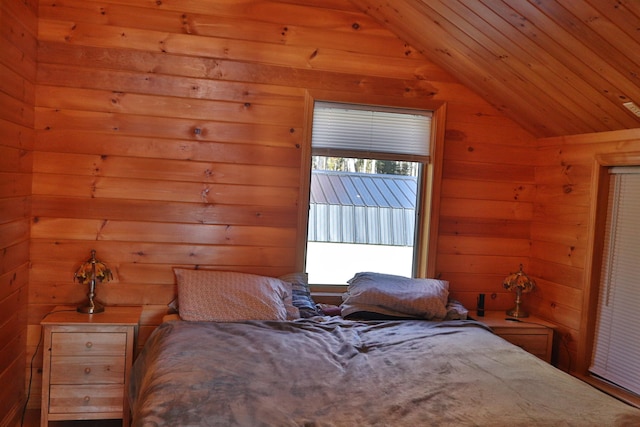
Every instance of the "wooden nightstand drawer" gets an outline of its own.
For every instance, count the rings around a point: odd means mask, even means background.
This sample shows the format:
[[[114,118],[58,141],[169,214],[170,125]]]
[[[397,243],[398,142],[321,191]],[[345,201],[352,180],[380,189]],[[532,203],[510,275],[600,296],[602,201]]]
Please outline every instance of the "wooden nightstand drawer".
[[[122,411],[122,404],[124,397],[124,387],[121,385],[103,385],[99,387],[92,386],[64,385],[52,386],[50,389],[49,412],[53,414],[70,413],[106,412],[117,413]]]
[[[51,367],[50,384],[124,384],[125,378],[125,357],[109,356],[76,357],[72,356],[56,356],[51,358]]]
[[[121,356],[125,354],[127,342],[127,333],[101,332],[102,333],[89,332],[54,332],[51,337],[52,343],[51,348],[54,355],[80,355],[84,354],[107,355],[116,355]]]
[[[506,334],[500,334],[500,336],[513,344],[518,346],[530,353],[542,358],[546,357],[548,349],[548,334],[540,335],[528,335]]]
[[[492,328],[495,334],[503,338],[511,343],[520,347],[526,351],[548,362],[552,361],[553,341],[553,336],[555,325],[533,316],[517,319],[509,318],[504,311],[487,311],[483,317],[476,317],[474,318]]]
[[[106,307],[104,312],[92,314],[78,313],[74,307],[56,307],[41,323],[43,327],[43,370],[41,416],[41,427],[48,426],[50,421],[115,419],[122,419],[123,427],[129,427],[130,413],[126,392],[134,356],[135,343],[142,307]]]

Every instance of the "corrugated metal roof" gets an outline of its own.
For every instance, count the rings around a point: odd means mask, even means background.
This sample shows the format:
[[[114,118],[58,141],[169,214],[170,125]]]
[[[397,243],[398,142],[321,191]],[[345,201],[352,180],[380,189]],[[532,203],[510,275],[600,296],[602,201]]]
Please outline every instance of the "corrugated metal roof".
[[[349,206],[382,207],[404,209],[415,209],[415,204],[417,188],[417,177],[395,175],[356,173],[325,171],[313,171],[314,179],[311,180],[310,203]]]
[[[412,246],[414,242],[415,218],[415,204],[417,188],[417,178],[408,176],[319,171],[314,171],[311,183],[308,240],[320,242],[353,243],[404,246]]]

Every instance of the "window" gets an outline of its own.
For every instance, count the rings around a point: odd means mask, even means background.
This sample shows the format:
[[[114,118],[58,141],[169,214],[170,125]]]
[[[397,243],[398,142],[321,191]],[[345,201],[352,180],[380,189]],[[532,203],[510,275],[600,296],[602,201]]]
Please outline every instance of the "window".
[[[358,271],[373,271],[410,276],[418,273],[418,255],[426,244],[418,236],[424,225],[420,220],[425,220],[425,186],[432,185],[425,172],[430,160],[431,123],[432,113],[428,111],[323,102],[314,102],[311,149],[311,174],[306,255],[306,269],[311,284],[343,285]]]
[[[640,329],[634,326],[640,323],[640,265],[640,229],[637,225],[637,220],[640,216],[640,167],[609,167],[610,182],[603,250],[594,346],[590,372],[600,378],[640,396]]]

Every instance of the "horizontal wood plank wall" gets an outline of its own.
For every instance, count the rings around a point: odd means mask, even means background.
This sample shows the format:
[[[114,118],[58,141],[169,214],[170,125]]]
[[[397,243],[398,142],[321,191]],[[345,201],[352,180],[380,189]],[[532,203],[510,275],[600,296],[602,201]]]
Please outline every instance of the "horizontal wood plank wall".
[[[593,173],[596,155],[600,154],[640,152],[640,130],[633,130],[581,135],[568,137],[540,139],[538,143],[536,178],[538,189],[535,201],[534,218],[532,224],[532,243],[531,272],[538,280],[538,290],[527,296],[539,316],[558,324],[559,352],[559,365],[566,369],[576,369],[578,346],[586,327],[582,320],[593,314],[582,312],[585,297],[585,286],[588,280],[589,267],[586,263],[593,249],[589,245],[590,215],[596,201],[591,198]]]
[[[32,152],[34,141],[34,105],[35,97],[37,26],[37,1],[0,0],[0,385],[0,426],[15,425],[19,419],[25,398],[25,364],[30,355],[24,353],[27,349],[27,312],[29,264],[29,241]]]
[[[534,143],[533,137],[345,0],[264,1],[238,2],[218,1],[66,0],[62,3],[40,1],[39,20],[38,80],[35,115],[36,144],[33,177],[33,218],[31,230],[30,340],[35,346],[38,320],[56,304],[80,304],[87,290],[72,281],[74,269],[94,250],[115,272],[114,282],[98,285],[98,299],[110,305],[144,304],[139,345],[143,345],[176,294],[172,266],[204,267],[274,275],[286,274],[295,268],[301,157],[304,132],[304,102],[306,90],[402,99],[426,99],[448,103],[444,172],[437,268],[442,277],[451,281],[453,295],[472,306],[478,292],[490,293],[489,309],[506,309],[514,300],[500,285],[502,277],[528,261],[530,223],[533,215]]]
[[[480,109],[476,114],[466,106],[460,109],[449,108],[441,203],[437,271],[446,279],[450,281],[454,296],[472,310],[475,306],[478,293],[486,293],[486,309],[491,310],[506,310],[513,305],[514,295],[502,289],[502,281],[509,273],[517,270],[520,263],[527,269],[530,251],[530,230],[535,192],[532,142],[528,134],[494,113]],[[500,129],[493,127],[494,122]],[[478,124],[477,117],[482,119]]]

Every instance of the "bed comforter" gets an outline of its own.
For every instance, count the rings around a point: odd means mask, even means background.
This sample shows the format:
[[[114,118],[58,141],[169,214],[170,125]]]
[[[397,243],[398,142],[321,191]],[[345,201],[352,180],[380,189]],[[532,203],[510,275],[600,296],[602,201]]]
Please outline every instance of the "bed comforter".
[[[474,321],[381,321],[361,322],[326,318],[322,321],[257,321],[226,323],[172,321],[161,324],[149,339],[134,366],[129,393],[135,426],[581,426],[640,426],[640,411],[604,394],[503,340]]]

